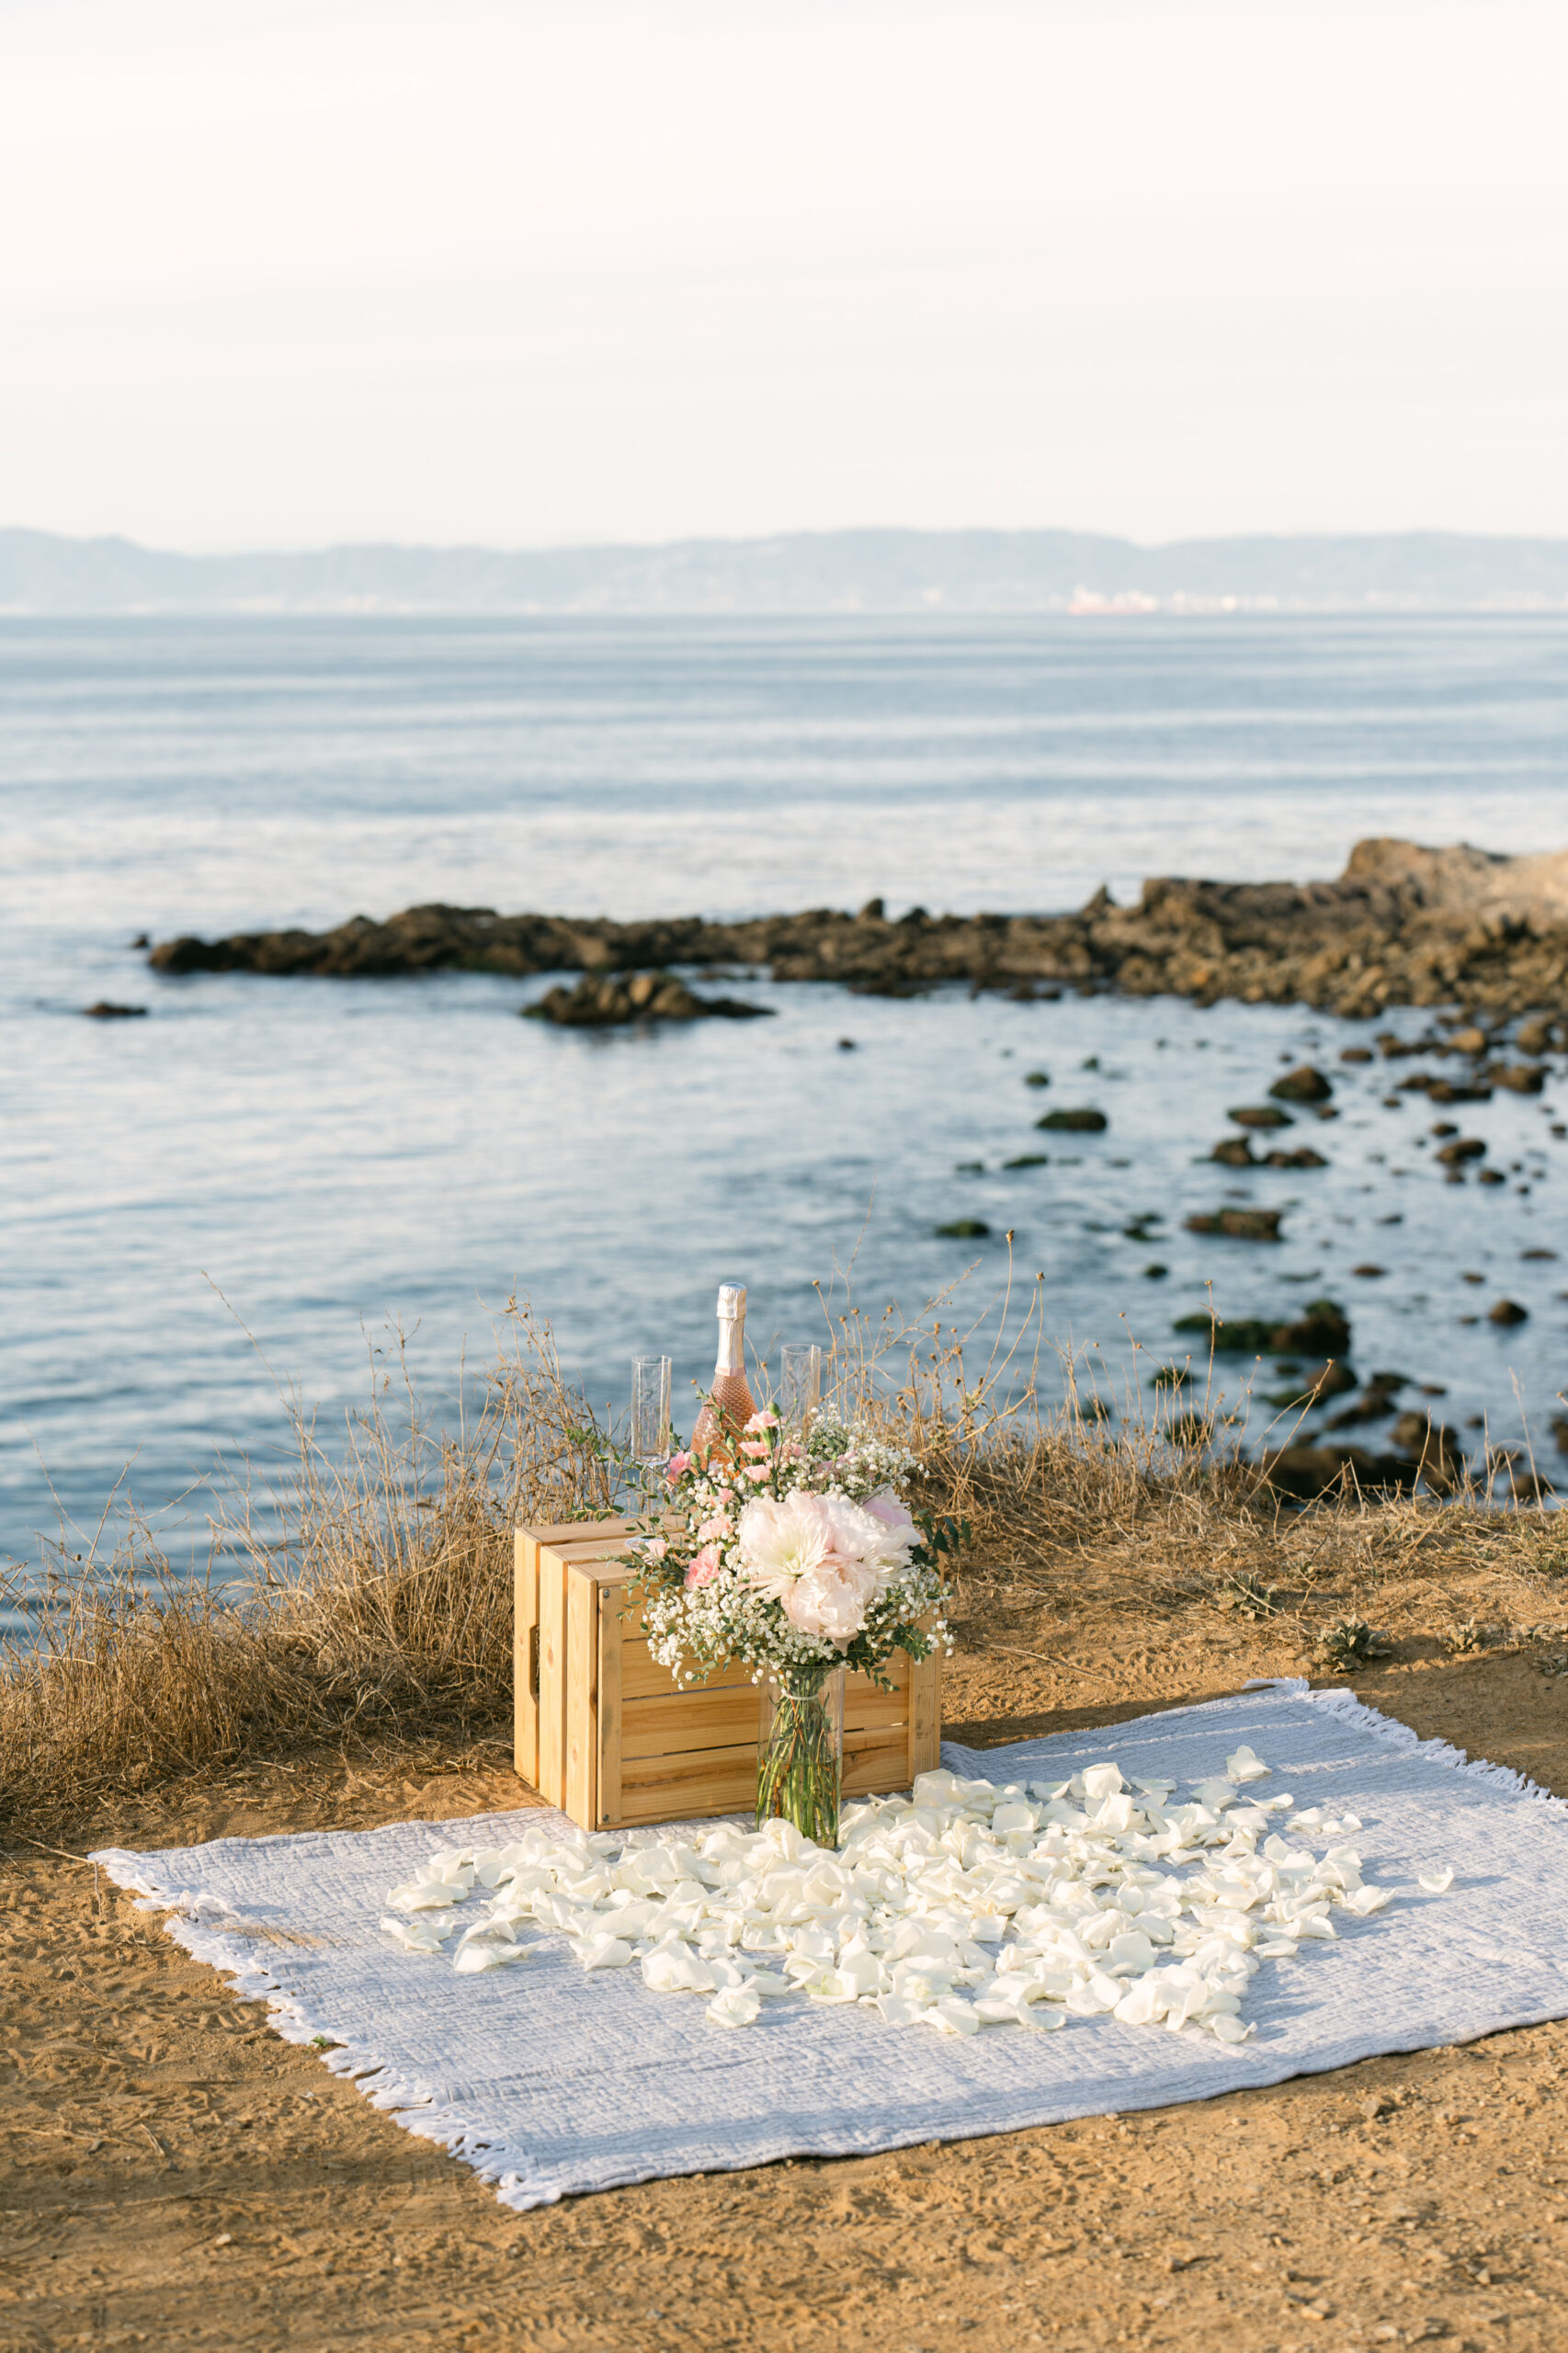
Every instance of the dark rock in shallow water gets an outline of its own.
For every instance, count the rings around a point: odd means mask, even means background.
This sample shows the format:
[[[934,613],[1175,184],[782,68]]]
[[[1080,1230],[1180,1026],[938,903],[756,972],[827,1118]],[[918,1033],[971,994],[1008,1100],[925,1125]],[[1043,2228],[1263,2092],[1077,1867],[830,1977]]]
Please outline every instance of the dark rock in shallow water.
[[[1427,1088],[1428,1099],[1433,1103],[1447,1104],[1461,1102],[1483,1102],[1491,1101],[1492,1088],[1486,1086],[1469,1086],[1437,1079]]]
[[[989,1237],[991,1230],[986,1222],[967,1218],[961,1218],[938,1225],[935,1230],[938,1238],[977,1239]]]
[[[1327,1298],[1308,1302],[1299,1319],[1278,1325],[1272,1336],[1271,1348],[1285,1354],[1315,1355],[1341,1358],[1348,1351],[1351,1340],[1351,1325],[1341,1306]]]
[[[1212,1161],[1226,1166],[1253,1168],[1266,1165],[1254,1155],[1246,1136],[1223,1138],[1216,1144],[1210,1156]]]
[[[1271,1169],[1306,1169],[1324,1167],[1329,1165],[1325,1157],[1310,1147],[1301,1147],[1292,1150],[1275,1150],[1268,1153],[1261,1164]]]
[[[123,1005],[101,999],[83,1009],[85,1017],[105,1020],[147,1017],[148,1008],[144,1006]]]
[[[1009,1171],[1049,1165],[1049,1156],[1042,1154],[1028,1154],[1011,1158],[1003,1163],[1003,1169]]]
[[[1534,1096],[1541,1093],[1548,1072],[1544,1065],[1520,1064],[1492,1068],[1489,1075],[1494,1085],[1514,1092]]]
[[[1277,1326],[1270,1319],[1214,1317],[1203,1310],[1176,1318],[1172,1328],[1177,1334],[1200,1336],[1214,1354],[1253,1356],[1269,1352]]]
[[[606,1027],[653,1020],[687,1021],[706,1017],[742,1019],[767,1017],[769,1010],[726,997],[699,997],[678,979],[666,973],[646,972],[627,978],[585,976],[573,990],[558,984],[536,1004],[521,1009],[524,1017],[563,1026]]]
[[[1289,1113],[1277,1105],[1233,1107],[1227,1113],[1228,1120],[1244,1129],[1277,1129],[1293,1124]]]
[[[1267,1483],[1278,1494],[1299,1500],[1310,1500],[1336,1489],[1371,1491],[1407,1488],[1415,1483],[1415,1467],[1392,1453],[1374,1454],[1354,1444],[1331,1447],[1316,1446],[1291,1447],[1262,1460]]]
[[[1196,1233],[1217,1235],[1244,1240],[1278,1243],[1282,1239],[1278,1230],[1283,1212],[1270,1210],[1225,1208],[1211,1213],[1194,1213],[1185,1221],[1186,1230]]]
[[[1444,1492],[1458,1483],[1463,1472],[1462,1449],[1448,1427],[1417,1410],[1401,1413],[1390,1436],[1396,1449],[1415,1458],[1422,1476],[1435,1488]]]
[[[1440,1144],[1434,1156],[1436,1162],[1448,1166],[1456,1166],[1483,1157],[1487,1149],[1483,1139],[1461,1137]]]
[[[1521,1324],[1528,1318],[1528,1311],[1512,1300],[1503,1299],[1496,1302],[1488,1312],[1488,1320],[1498,1326],[1512,1326]]]
[[[1047,1131],[1079,1132],[1101,1132],[1108,1126],[1107,1115],[1097,1109],[1086,1108],[1051,1111],[1034,1122],[1037,1128]]]
[[[1314,1404],[1334,1396],[1352,1393],[1358,1386],[1358,1378],[1351,1366],[1337,1358],[1332,1358],[1323,1363],[1308,1367],[1301,1378],[1301,1392]]]
[[[1310,1065],[1301,1065],[1287,1073],[1272,1084],[1268,1090],[1270,1097],[1282,1101],[1317,1103],[1328,1100],[1333,1091],[1331,1083],[1322,1072]]]

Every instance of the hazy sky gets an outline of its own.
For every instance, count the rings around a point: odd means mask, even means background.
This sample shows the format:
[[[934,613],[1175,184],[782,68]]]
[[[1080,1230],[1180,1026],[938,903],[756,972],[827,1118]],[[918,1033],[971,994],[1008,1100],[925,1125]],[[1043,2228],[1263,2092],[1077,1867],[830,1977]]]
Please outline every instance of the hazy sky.
[[[1441,528],[1568,533],[1568,0],[0,0],[0,520],[202,548],[377,537],[522,544],[889,523],[1101,528],[1151,540],[1202,531]]]

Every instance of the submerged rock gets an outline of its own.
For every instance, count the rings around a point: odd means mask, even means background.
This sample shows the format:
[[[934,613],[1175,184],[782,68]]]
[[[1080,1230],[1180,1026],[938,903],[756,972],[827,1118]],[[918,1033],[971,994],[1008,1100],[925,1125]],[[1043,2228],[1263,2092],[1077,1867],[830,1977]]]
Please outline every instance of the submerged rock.
[[[1278,1230],[1282,1211],[1259,1209],[1225,1208],[1214,1212],[1191,1214],[1185,1222],[1186,1229],[1191,1233],[1253,1241],[1278,1243],[1282,1239]]]
[[[1390,1436],[1395,1448],[1415,1458],[1420,1476],[1437,1492],[1449,1492],[1463,1477],[1462,1448],[1449,1428],[1418,1411],[1401,1413]]]
[[[1322,1072],[1310,1065],[1301,1065],[1285,1074],[1272,1084],[1268,1090],[1269,1096],[1282,1101],[1314,1103],[1325,1101],[1333,1095],[1332,1084]]]
[[[1101,1132],[1108,1127],[1108,1116],[1095,1108],[1055,1110],[1043,1116],[1034,1123],[1037,1128],[1047,1131],[1078,1132]]]
[[[1462,1102],[1486,1102],[1491,1100],[1493,1091],[1490,1086],[1460,1084],[1439,1079],[1431,1082],[1427,1087],[1428,1099],[1434,1103],[1448,1104]]]
[[[767,1017],[772,1010],[725,997],[699,997],[680,979],[664,972],[643,972],[627,978],[585,976],[573,990],[558,984],[536,1004],[520,1009],[523,1017],[562,1026],[606,1027],[656,1020],[687,1021],[706,1017],[742,1019]]]
[[[1415,1466],[1393,1453],[1374,1453],[1353,1444],[1331,1446],[1296,1446],[1262,1459],[1267,1483],[1279,1494],[1300,1500],[1310,1500],[1339,1488],[1374,1492],[1407,1488],[1415,1483]]]
[[[1289,1113],[1278,1105],[1269,1104],[1259,1106],[1244,1106],[1231,1108],[1226,1114],[1233,1123],[1248,1130],[1277,1129],[1293,1124]]]
[[[101,999],[83,1009],[84,1017],[102,1020],[110,1020],[146,1017],[148,1013],[147,1006],[125,1005]]]

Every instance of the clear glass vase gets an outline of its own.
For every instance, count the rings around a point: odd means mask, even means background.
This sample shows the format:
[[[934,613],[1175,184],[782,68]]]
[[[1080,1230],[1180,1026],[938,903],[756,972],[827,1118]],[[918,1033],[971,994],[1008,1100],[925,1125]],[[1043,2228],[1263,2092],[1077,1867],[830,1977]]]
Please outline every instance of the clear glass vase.
[[[789,1820],[803,1836],[827,1848],[837,1845],[842,1784],[845,1673],[842,1668],[814,1678],[774,1678],[763,1685],[756,1818],[759,1829],[777,1817]]]

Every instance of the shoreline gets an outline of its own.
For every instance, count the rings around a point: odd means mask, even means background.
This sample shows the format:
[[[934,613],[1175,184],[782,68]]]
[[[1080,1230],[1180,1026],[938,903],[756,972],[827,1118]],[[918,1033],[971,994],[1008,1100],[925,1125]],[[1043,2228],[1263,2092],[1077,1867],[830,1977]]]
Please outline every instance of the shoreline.
[[[597,975],[682,966],[765,968],[775,982],[836,982],[856,994],[910,996],[952,982],[1023,999],[1062,993],[1178,995],[1198,1002],[1300,1003],[1351,1019],[1371,1018],[1392,1006],[1458,1006],[1475,1018],[1568,1017],[1568,851],[1507,858],[1462,845],[1436,849],[1388,838],[1357,843],[1343,875],[1329,882],[1238,884],[1176,878],[1145,881],[1137,907],[1119,907],[1103,888],[1076,914],[932,915],[920,906],[892,919],[877,898],[854,914],[825,908],[720,924],[697,916],[621,922],[432,904],[407,909],[382,922],[360,915],[322,933],[295,929],[165,940],[150,949],[149,968],[173,976],[209,971],[328,978],[388,977],[455,968],[525,978],[556,971]]]

